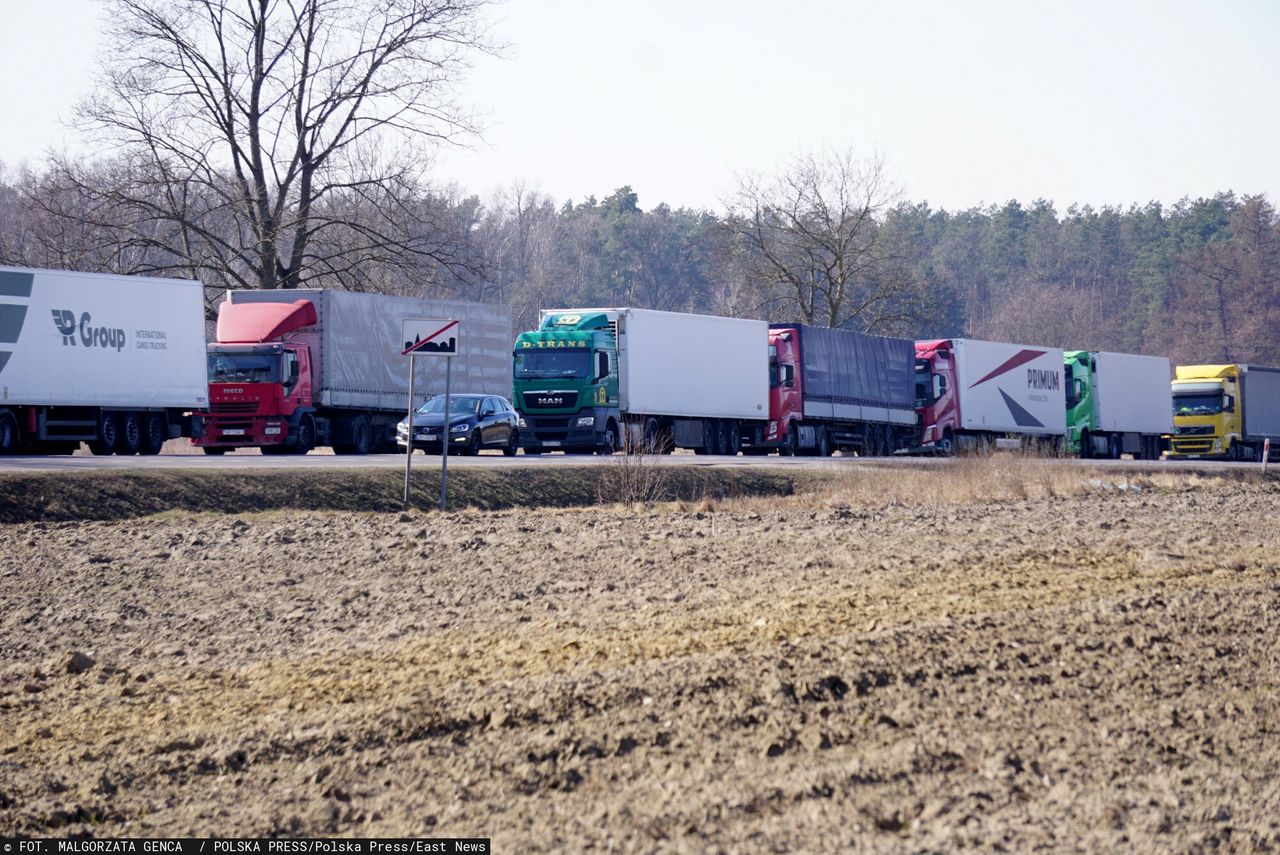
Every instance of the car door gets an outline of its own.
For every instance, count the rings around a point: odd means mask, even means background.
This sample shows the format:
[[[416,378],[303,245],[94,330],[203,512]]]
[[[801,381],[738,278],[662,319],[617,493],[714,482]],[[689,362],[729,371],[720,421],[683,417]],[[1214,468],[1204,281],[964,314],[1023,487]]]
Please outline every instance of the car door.
[[[502,430],[498,406],[492,397],[485,397],[481,403],[480,416],[481,433],[483,444],[489,446],[500,446],[505,440]]]

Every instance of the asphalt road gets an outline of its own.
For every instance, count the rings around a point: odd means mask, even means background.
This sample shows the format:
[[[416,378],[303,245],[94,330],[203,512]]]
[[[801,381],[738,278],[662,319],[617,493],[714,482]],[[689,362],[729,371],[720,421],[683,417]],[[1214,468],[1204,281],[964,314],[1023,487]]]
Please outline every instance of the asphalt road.
[[[325,451],[316,451],[304,456],[265,456],[255,451],[247,450],[216,457],[186,453],[165,453],[155,456],[94,456],[83,452],[68,456],[45,456],[27,455],[0,457],[0,473],[76,471],[92,470],[111,471],[198,470],[211,471],[273,469],[279,468],[332,470],[358,468],[404,468],[404,455],[337,456]],[[930,466],[949,465],[950,459],[926,457],[865,458],[835,456],[831,458],[766,456],[704,456],[684,451],[656,458],[663,465],[682,466],[753,466],[760,465],[814,468],[866,465],[885,466]],[[550,454],[506,457],[499,452],[486,451],[475,457],[450,456],[449,468],[524,466],[583,466],[608,464],[609,458],[589,455]],[[1065,459],[1054,462],[1066,466],[1110,467],[1220,471],[1260,467],[1259,463],[1235,463],[1224,461],[1186,460],[1172,461],[1094,460],[1084,461]],[[412,467],[440,468],[441,460],[438,455],[425,455],[419,452],[413,456]],[[1280,469],[1280,463],[1272,463],[1271,469]]]

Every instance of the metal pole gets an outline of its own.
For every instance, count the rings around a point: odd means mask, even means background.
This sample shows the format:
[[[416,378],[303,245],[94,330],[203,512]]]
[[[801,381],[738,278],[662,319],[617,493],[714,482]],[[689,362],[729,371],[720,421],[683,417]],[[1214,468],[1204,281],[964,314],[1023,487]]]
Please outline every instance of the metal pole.
[[[1271,439],[1268,438],[1264,440],[1262,455],[1262,475],[1266,475],[1270,453]]]
[[[447,482],[447,463],[452,437],[451,426],[449,422],[451,413],[450,408],[451,382],[451,369],[452,357],[446,357],[446,374],[445,413],[442,431],[442,466],[441,473],[439,507],[442,512],[446,510]]]
[[[408,391],[408,407],[407,422],[408,428],[406,454],[403,505],[406,509],[410,506],[410,472],[413,449],[414,429],[412,416],[414,412],[414,373],[415,355],[410,353],[409,364]]]

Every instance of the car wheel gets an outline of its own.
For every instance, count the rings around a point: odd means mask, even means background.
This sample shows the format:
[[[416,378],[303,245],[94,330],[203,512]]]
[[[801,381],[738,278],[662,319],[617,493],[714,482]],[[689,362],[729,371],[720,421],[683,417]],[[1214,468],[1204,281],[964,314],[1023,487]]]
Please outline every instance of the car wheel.
[[[509,439],[507,444],[503,449],[503,455],[510,457],[515,456],[519,447],[519,436],[517,430],[512,429],[509,434]]]
[[[478,428],[472,432],[466,445],[465,451],[468,456],[478,456],[481,447]]]

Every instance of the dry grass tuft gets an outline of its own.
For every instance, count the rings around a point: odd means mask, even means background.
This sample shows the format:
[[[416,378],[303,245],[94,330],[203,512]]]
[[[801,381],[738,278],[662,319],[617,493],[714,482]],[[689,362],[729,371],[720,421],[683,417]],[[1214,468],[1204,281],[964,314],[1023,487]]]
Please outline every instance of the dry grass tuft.
[[[613,455],[596,482],[596,500],[601,504],[621,504],[627,506],[648,507],[667,496],[669,475],[657,455],[644,448],[641,440],[633,435],[633,431],[623,430],[622,450]]]

